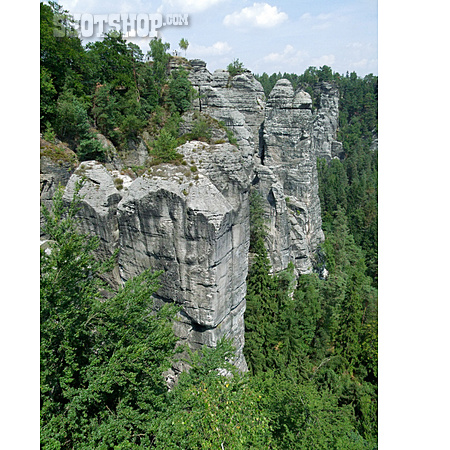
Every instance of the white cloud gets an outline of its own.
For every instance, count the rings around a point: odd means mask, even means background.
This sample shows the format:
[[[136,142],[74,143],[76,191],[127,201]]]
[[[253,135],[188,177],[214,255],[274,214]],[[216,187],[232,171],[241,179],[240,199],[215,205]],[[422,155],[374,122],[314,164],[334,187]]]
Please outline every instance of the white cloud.
[[[353,42],[346,45],[347,48],[357,49],[360,49],[364,47],[364,44],[360,42]]]
[[[304,13],[300,18],[300,20],[308,24],[314,30],[323,30],[329,28],[332,24],[333,14],[329,13],[325,14],[324,12],[314,16],[310,13]]]
[[[331,18],[332,16],[332,14],[331,13],[327,14],[322,13],[317,16],[317,19],[322,20],[326,20]]]
[[[212,56],[219,56],[229,54],[232,50],[232,48],[227,42],[219,41],[210,46],[205,46],[193,44],[189,46],[189,51],[191,55],[195,55],[199,57]]]
[[[353,69],[360,70],[364,69],[369,70],[369,71],[377,68],[377,59],[373,59],[363,58],[363,59],[350,63],[350,68]]]
[[[250,7],[246,7],[239,11],[234,12],[225,17],[223,23],[227,26],[245,26],[265,28],[270,28],[279,25],[288,19],[288,15],[281,11],[280,12],[276,6],[271,6],[266,3],[255,3]]]
[[[175,13],[192,13],[201,12],[206,10],[226,0],[163,0],[161,5],[158,9],[158,12]]]
[[[321,57],[313,59],[311,65],[317,67],[319,67],[325,65],[329,66],[333,65],[336,59],[334,55],[330,54],[331,55],[322,55]]]
[[[300,18],[301,20],[308,21],[322,21],[331,19],[334,16],[330,13],[326,13],[328,14],[322,13],[313,16],[312,14],[307,12],[308,13],[304,13]]]
[[[362,68],[366,66],[368,62],[368,60],[369,59],[365,58],[361,60],[356,62],[351,63],[351,66],[355,68]]]
[[[289,65],[296,64],[303,62],[308,55],[307,52],[300,50],[296,50],[292,45],[288,44],[281,53],[274,52],[267,55],[263,57],[263,61],[267,63],[277,63]]]

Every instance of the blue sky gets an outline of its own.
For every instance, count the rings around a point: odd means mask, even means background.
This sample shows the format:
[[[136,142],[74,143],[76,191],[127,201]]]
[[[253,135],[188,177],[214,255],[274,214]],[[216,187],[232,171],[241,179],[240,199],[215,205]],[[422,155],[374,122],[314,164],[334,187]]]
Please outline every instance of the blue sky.
[[[284,0],[251,1],[239,0],[165,0],[153,1],[131,0],[59,0],[61,4],[72,13],[111,14],[116,13],[189,13],[189,26],[167,26],[160,29],[160,37],[171,45],[171,50],[179,50],[178,44],[181,38],[188,39],[189,45],[186,56],[190,59],[199,58],[207,62],[209,71],[225,67],[237,57],[252,73],[275,72],[302,73],[307,67],[329,65],[336,72],[356,71],[361,76],[369,73],[378,74],[378,12],[377,0],[301,0],[296,2]],[[148,38],[133,38],[145,53],[148,49]]]

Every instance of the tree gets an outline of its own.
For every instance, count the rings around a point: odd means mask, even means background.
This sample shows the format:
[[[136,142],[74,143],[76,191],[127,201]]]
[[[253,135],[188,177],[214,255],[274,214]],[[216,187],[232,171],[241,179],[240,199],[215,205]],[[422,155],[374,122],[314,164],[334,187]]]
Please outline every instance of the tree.
[[[43,232],[50,238],[50,248],[46,251],[41,250],[41,445],[44,449],[67,448],[133,448],[150,445],[156,428],[156,417],[165,405],[166,389],[162,374],[170,365],[176,340],[171,327],[176,308],[167,306],[158,311],[154,311],[152,295],[158,287],[159,273],[152,273],[148,270],[131,280],[110,299],[102,299],[98,288],[103,286],[99,275],[112,268],[113,260],[98,262],[93,255],[100,241],[96,238],[77,234],[75,216],[79,199],[77,187],[73,202],[66,208],[60,189],[55,196],[51,212],[43,208],[44,225]]]
[[[253,378],[252,387],[261,395],[260,406],[263,412],[269,419],[269,425],[272,431],[273,448],[280,449],[319,449],[362,450],[370,448],[355,428],[352,422],[352,412],[350,407],[340,407],[338,397],[328,390],[319,390],[313,382],[309,381],[299,382],[298,378],[295,373],[291,372],[280,374],[272,369]]]
[[[166,52],[170,48],[170,44],[161,42],[161,39],[154,38],[150,42],[150,49],[147,54],[147,57],[151,60],[150,71],[153,79],[155,83],[158,87],[158,93],[161,103],[162,97],[162,89],[166,82],[168,74],[168,64],[170,59],[170,55]]]
[[[49,70],[41,66],[40,69],[40,105],[41,123],[46,124],[54,120],[54,117],[56,109],[56,94],[57,92],[55,88]]]
[[[195,92],[188,78],[188,74],[186,70],[182,68],[171,71],[169,82],[169,87],[168,100],[174,110],[180,114],[182,114],[190,109],[193,96]]]
[[[71,90],[67,90],[62,92],[58,98],[56,109],[55,129],[59,137],[73,143],[79,143],[81,139],[88,137],[90,122],[86,107],[81,100],[73,94]]]
[[[187,49],[189,45],[189,43],[186,39],[182,38],[179,43],[179,47],[183,50],[185,51],[185,57],[186,55]]]
[[[83,69],[85,60],[85,53],[80,39],[76,36],[73,19],[63,7],[51,0],[48,4],[40,3],[40,61],[41,67],[45,69],[52,80],[57,93],[61,92],[66,80],[66,76],[69,70],[71,70],[76,73],[83,73]],[[58,24],[59,30],[59,36],[55,35],[55,24]]]
[[[95,87],[96,83],[104,84],[108,83],[112,87],[121,90],[126,90],[130,89],[137,90],[135,75],[136,71],[136,65],[142,64],[143,54],[135,44],[129,45],[124,39],[122,34],[114,30],[107,33],[102,40],[88,43],[86,47],[87,51],[87,64],[91,73],[90,80],[91,88]]]
[[[234,61],[227,66],[227,70],[229,73],[231,78],[232,77],[233,77],[244,72],[245,69],[242,62],[239,61],[239,59],[235,59]]]
[[[162,416],[156,436],[155,448],[160,449],[234,449],[238,450],[251,449],[268,449],[271,444],[271,435],[267,417],[261,407],[261,396],[252,388],[248,376],[240,374],[230,362],[234,354],[234,349],[229,341],[222,339],[215,348],[203,348],[194,353],[190,352],[190,370],[181,374],[178,383],[169,394],[170,405]]]

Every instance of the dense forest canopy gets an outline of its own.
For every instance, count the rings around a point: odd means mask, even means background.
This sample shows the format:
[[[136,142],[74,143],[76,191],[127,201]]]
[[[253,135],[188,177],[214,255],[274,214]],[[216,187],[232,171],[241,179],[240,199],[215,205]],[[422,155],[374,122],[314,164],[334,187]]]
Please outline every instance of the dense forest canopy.
[[[63,203],[61,190],[55,195],[51,212],[43,207],[44,231],[52,243],[50,251],[41,250],[41,446],[45,449],[139,448],[182,449],[377,449],[377,260],[377,150],[371,146],[377,131],[377,76],[358,77],[355,72],[341,76],[325,66],[318,69],[310,66],[303,74],[256,75],[268,96],[277,80],[284,77],[312,94],[314,110],[321,106],[313,86],[323,81],[335,84],[340,92],[339,128],[337,137],[343,144],[345,159],[318,160],[319,188],[325,241],[319,251],[318,266],[325,267],[329,275],[322,278],[316,273],[296,277],[292,263],[282,272],[273,275],[264,241],[266,231],[260,197],[253,191],[251,199],[251,264],[247,280],[245,354],[250,372],[240,375],[229,362],[234,352],[229,341],[221,341],[217,347],[190,354],[191,371],[182,374],[177,385],[168,392],[163,375],[179,352],[170,323],[178,309],[168,306],[155,313],[152,296],[159,284],[159,274],[146,271],[105,300],[98,293],[105,288],[101,275],[112,268],[113,260],[99,262],[94,256],[99,243],[98,238],[78,234],[75,217],[80,198],[76,192],[70,207]],[[119,33],[109,33],[103,40],[84,46],[77,37],[54,37],[53,15],[64,14],[66,28],[71,29],[71,16],[55,3],[41,4],[41,132],[47,141],[63,140],[74,150],[79,160],[104,159],[104,150],[96,136],[101,133],[123,150],[145,130],[149,132],[148,151],[160,162],[176,161],[181,115],[190,109],[194,94],[185,70],[168,70],[170,46],[157,39],[151,41],[146,56],[135,44],[127,43]],[[188,138],[208,137],[210,122],[200,120]],[[237,60],[228,67],[238,73],[244,66]],[[218,376],[217,367],[225,370],[229,376]]]

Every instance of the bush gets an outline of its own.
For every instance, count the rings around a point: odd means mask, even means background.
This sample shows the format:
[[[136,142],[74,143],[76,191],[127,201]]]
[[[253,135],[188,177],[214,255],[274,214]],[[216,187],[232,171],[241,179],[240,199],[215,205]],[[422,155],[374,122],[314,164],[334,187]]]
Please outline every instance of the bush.
[[[58,136],[71,142],[78,141],[88,136],[90,125],[86,108],[82,102],[69,90],[59,96],[56,108],[56,120],[55,126]]]
[[[173,161],[182,157],[182,155],[178,154],[175,150],[178,144],[177,140],[170,132],[163,128],[158,139],[154,143],[153,150],[153,154],[162,162],[169,162]]]
[[[244,72],[246,70],[245,69],[242,62],[239,61],[239,59],[235,59],[234,61],[227,66],[227,70],[229,73],[231,77],[233,77]]]
[[[169,82],[169,98],[172,105],[173,110],[174,110],[181,114],[186,111],[190,109],[191,101],[194,91],[190,82],[188,79],[186,70],[182,69],[178,69],[171,72],[171,78]]]
[[[95,160],[102,162],[106,161],[105,160],[105,150],[103,146],[95,137],[95,135],[91,134],[90,137],[81,141],[77,149],[77,154],[80,161]]]
[[[211,133],[210,126],[206,120],[201,118],[199,118],[194,122],[192,130],[189,134],[189,138],[193,140],[197,140],[209,142],[210,141],[212,136]]]

